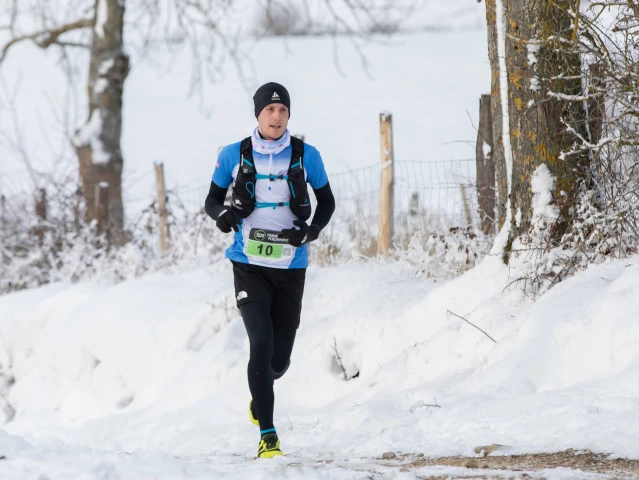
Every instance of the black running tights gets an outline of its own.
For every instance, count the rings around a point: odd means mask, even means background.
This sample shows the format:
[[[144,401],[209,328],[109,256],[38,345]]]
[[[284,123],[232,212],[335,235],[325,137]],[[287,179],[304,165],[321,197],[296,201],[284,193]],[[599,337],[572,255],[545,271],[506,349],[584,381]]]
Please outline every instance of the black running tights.
[[[260,302],[252,302],[239,306],[250,342],[250,357],[248,365],[248,381],[254,404],[256,414],[259,421],[261,430],[274,429],[273,420],[274,402],[273,381],[283,375],[288,368],[297,329],[278,327],[274,328],[268,305]]]

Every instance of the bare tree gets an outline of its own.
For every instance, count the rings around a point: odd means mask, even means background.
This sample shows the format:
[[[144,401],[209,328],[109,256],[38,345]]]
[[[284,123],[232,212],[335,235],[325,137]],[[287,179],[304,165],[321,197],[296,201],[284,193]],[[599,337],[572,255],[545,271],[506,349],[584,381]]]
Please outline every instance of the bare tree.
[[[121,231],[124,225],[124,215],[122,199],[122,175],[123,161],[120,142],[122,129],[122,98],[125,81],[129,71],[129,57],[124,52],[124,2],[117,0],[97,0],[93,25],[88,85],[88,118],[84,126],[79,129],[73,140],[78,156],[81,176],[86,203],[88,220],[97,220],[99,225],[106,226],[107,220],[113,228],[104,228],[114,234]],[[100,187],[108,192],[105,205],[99,199]]]
[[[497,18],[495,0],[487,0],[487,19],[489,27],[489,56],[492,72],[492,92],[499,91],[498,78],[500,70],[497,55],[495,24],[502,21],[505,32],[505,63],[507,75],[509,130],[512,147],[512,163],[510,201],[512,223],[510,227],[509,247],[515,239],[530,232],[532,216],[532,196],[531,179],[533,172],[544,163],[557,180],[553,194],[553,201],[560,209],[559,219],[554,225],[553,239],[559,239],[566,232],[572,218],[571,208],[575,205],[579,184],[588,168],[589,156],[581,150],[574,150],[575,137],[568,127],[568,123],[579,134],[586,135],[586,114],[583,104],[581,57],[578,46],[578,30],[573,28],[576,11],[574,0],[533,0],[525,2],[514,0],[501,0],[505,19]],[[493,95],[493,128],[496,133],[497,156],[501,154],[502,115],[499,95]],[[504,201],[504,183],[499,160],[497,166],[500,213],[502,218]]]
[[[558,207],[560,216],[554,226],[553,237],[559,241],[568,228],[573,216],[571,210],[576,204],[579,182],[587,175],[589,158],[586,152],[572,149],[576,137],[565,127],[569,123],[580,135],[586,135],[586,116],[582,86],[581,57],[577,47],[578,31],[573,27],[575,0],[528,1],[505,0],[505,9],[508,16],[506,24],[506,57],[510,103],[510,129],[512,141],[513,161],[511,200],[512,215],[511,240],[527,233],[531,226],[532,212],[531,176],[540,164],[545,164],[556,179],[553,200]]]
[[[64,56],[67,49],[78,47],[90,50],[90,60],[88,89],[88,118],[84,126],[77,131],[72,141],[78,155],[80,172],[87,209],[88,221],[97,220],[103,223],[108,218],[111,224],[110,232],[121,232],[124,220],[121,189],[121,181],[123,160],[120,145],[122,118],[122,97],[124,81],[128,72],[128,58],[123,49],[123,33],[124,3],[117,0],[96,0],[92,5],[87,2],[72,2],[67,6],[74,9],[61,15],[53,10],[49,2],[39,2],[30,9],[23,10],[16,1],[8,9],[9,24],[3,27],[6,40],[0,54],[0,63],[4,60],[12,47],[21,42],[29,41],[44,49],[54,46],[61,48]],[[102,206],[103,215],[99,218],[95,192],[101,183],[108,185],[109,196],[107,205]]]
[[[622,257],[637,252],[639,244],[639,71],[639,0],[617,1],[593,1],[575,19],[579,29],[579,45],[583,56],[586,105],[588,112],[587,135],[582,137],[571,124],[570,130],[577,140],[577,149],[587,152],[591,159],[590,179],[579,207],[581,228],[573,228],[568,239],[581,253],[582,263],[591,262],[607,256]]]
[[[512,146],[512,164],[510,200],[512,224],[508,226],[510,235],[505,254],[506,261],[525,256],[529,271],[518,279],[537,289],[548,288],[577,269],[610,256],[623,256],[636,252],[639,244],[639,216],[635,213],[639,204],[639,113],[639,0],[604,0],[584,3],[572,0],[486,0],[488,25],[502,21],[505,34],[505,69],[507,76],[509,130]],[[550,218],[534,218],[532,179],[544,164],[554,182],[549,203],[553,213]],[[489,56],[493,73],[493,94],[499,67],[495,44],[497,33],[489,27]],[[501,110],[496,109],[493,128],[500,129],[502,122]],[[504,19],[495,18],[496,4],[503,5]]]
[[[24,6],[22,2],[5,0],[4,7],[0,6],[0,13],[6,22],[0,24],[0,66],[15,45],[28,41],[44,49],[57,46],[66,66],[74,58],[72,51],[79,48],[89,52],[88,99],[88,118],[71,139],[78,157],[88,220],[108,221],[112,240],[121,241],[124,216],[122,197],[122,174],[124,161],[121,148],[123,90],[129,70],[130,61],[126,51],[147,55],[157,48],[176,50],[187,47],[192,57],[191,85],[190,94],[201,90],[204,80],[216,81],[225,59],[230,59],[247,85],[245,74],[250,66],[239,45],[240,25],[234,28],[230,16],[239,8],[234,0],[141,0],[137,2],[122,0],[61,0],[53,3],[48,0],[35,0]],[[320,0],[313,6],[305,0],[304,9],[322,8],[338,31],[360,35],[385,16],[397,11],[407,13],[411,1],[386,3],[380,7],[373,0]],[[267,12],[282,11],[284,1],[267,0],[258,3]],[[100,200],[108,190],[108,206],[100,205]]]

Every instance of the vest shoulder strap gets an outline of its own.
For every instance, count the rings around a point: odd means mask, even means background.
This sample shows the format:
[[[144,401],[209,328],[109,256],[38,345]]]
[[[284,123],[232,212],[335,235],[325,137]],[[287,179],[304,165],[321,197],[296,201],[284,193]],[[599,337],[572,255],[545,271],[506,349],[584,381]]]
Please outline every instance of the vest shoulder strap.
[[[304,142],[299,138],[292,136],[291,137],[292,154],[291,157],[291,165],[299,161],[300,163],[300,167],[303,168],[304,144]]]
[[[247,159],[253,163],[253,158],[252,137],[248,137],[241,141],[240,150],[241,158],[242,160],[242,157]]]

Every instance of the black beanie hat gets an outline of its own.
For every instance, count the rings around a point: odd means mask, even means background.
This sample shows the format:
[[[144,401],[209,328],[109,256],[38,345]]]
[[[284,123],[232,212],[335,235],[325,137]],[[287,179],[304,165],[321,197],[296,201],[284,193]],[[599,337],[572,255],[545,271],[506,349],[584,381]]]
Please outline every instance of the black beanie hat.
[[[289,110],[289,118],[290,116],[290,97],[286,88],[280,84],[274,82],[270,82],[260,86],[253,97],[256,117],[257,118],[262,110],[268,105],[274,103],[280,103],[285,105]]]

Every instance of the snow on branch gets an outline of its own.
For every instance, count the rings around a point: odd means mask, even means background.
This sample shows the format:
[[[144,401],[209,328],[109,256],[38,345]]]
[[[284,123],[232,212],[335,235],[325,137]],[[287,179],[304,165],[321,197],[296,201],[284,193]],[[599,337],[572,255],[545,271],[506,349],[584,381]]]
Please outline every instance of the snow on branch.
[[[598,2],[591,2],[589,6],[592,7],[598,6],[605,7],[610,7],[615,6],[626,7],[630,6],[628,1],[600,1]]]
[[[613,27],[612,32],[619,32],[631,30],[637,28],[639,28],[639,23],[632,23],[634,24],[630,24],[623,26],[617,25]]]
[[[578,149],[578,150],[561,154],[560,157],[563,160],[566,156],[577,153],[579,151],[588,150],[599,151],[601,148],[614,141],[614,139],[609,137],[605,137],[600,140],[595,144],[591,143],[580,134],[577,130],[567,123],[566,123],[562,117],[561,123],[566,127],[567,131],[575,136],[579,139],[582,144],[583,148]]]
[[[108,20],[108,5],[107,0],[98,0],[96,7],[96,14],[94,30],[95,33],[102,38],[105,36],[104,26]]]
[[[565,101],[587,101],[592,96],[584,95],[569,95],[561,93],[554,92],[549,90],[547,93],[550,97],[560,100]]]

